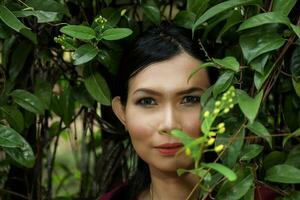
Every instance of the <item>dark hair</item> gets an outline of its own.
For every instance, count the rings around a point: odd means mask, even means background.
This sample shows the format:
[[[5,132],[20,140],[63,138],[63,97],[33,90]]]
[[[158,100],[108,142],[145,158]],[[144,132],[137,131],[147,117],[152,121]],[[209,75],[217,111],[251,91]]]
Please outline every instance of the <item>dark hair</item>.
[[[128,84],[129,79],[151,64],[158,62],[167,60],[183,52],[187,53],[193,57],[203,61],[206,59],[204,52],[201,49],[197,41],[192,41],[192,31],[169,24],[162,24],[162,25],[150,28],[131,43],[124,52],[124,56],[121,60],[120,66],[117,78],[116,87],[112,96],[120,96],[122,104],[126,105],[127,100]],[[129,181],[129,190],[127,199],[133,199],[150,185],[150,174],[148,166],[142,159],[138,158],[137,167],[136,171],[132,178]],[[207,70],[212,83],[216,78],[213,71]]]

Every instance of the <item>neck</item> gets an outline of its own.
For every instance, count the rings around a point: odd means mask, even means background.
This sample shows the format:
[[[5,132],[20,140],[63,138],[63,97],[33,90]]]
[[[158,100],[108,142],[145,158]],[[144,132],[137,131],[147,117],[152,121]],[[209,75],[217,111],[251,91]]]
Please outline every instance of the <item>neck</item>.
[[[178,176],[176,172],[162,172],[156,169],[150,168],[151,180],[150,194],[150,199],[153,200],[171,199],[174,200],[194,200],[198,198],[198,194],[199,190],[198,189],[191,195],[189,199],[187,199],[191,193],[194,187],[197,183],[199,179],[195,175],[191,174],[187,174],[180,176]]]

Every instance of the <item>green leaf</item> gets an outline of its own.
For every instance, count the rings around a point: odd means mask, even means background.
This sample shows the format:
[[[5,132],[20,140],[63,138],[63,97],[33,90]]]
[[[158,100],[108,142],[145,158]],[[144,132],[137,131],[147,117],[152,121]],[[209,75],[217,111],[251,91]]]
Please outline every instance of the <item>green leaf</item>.
[[[75,108],[74,101],[72,94],[72,90],[69,88],[66,89],[58,95],[54,95],[52,98],[51,107],[54,112],[59,116],[61,117],[66,126],[69,126],[72,121],[73,115],[74,117],[74,112]]]
[[[262,74],[258,72],[255,72],[254,77],[254,83],[257,90],[260,90],[266,80],[270,75],[272,71],[273,67],[272,65],[267,63],[264,68],[264,72]],[[263,64],[262,62],[261,64]]]
[[[95,102],[94,100],[88,92],[87,90],[83,84],[80,84],[80,85],[73,88],[72,87],[73,91],[72,89],[73,96],[78,102],[84,106],[89,107],[87,108],[91,108],[93,107]]]
[[[274,166],[273,167],[266,171],[265,181],[266,180],[272,182],[282,183],[291,184],[296,184],[300,183],[300,169],[297,168],[286,164],[282,164]]]
[[[0,125],[0,147],[6,147],[15,148],[19,147],[18,148],[22,147],[23,143],[20,139],[18,134],[17,133],[17,132],[10,128],[5,126]]]
[[[238,180],[234,182],[230,182],[226,181],[225,182],[221,188],[219,190],[216,196],[216,199],[223,200],[240,200],[249,190],[254,183],[253,182],[253,176],[251,173],[243,174],[238,173]]]
[[[300,146],[299,144],[295,146],[294,146],[290,152],[289,153],[286,159],[285,164],[296,167],[296,168],[300,169]]]
[[[295,137],[299,137],[300,135],[300,128],[298,128],[298,129],[293,132],[293,133],[287,135],[289,136],[284,137],[283,144],[284,147],[286,143],[290,138]]]
[[[14,11],[13,14],[17,17],[24,17],[33,16],[37,17],[38,23],[47,23],[51,22],[58,21],[60,20],[59,15],[59,13],[55,12],[43,11],[37,10],[39,11],[23,10],[21,11]]]
[[[218,134],[216,138],[215,144],[216,146],[222,144],[227,147],[221,158],[223,164],[224,164],[229,167],[234,167],[236,164],[242,148],[244,143],[245,132],[245,128],[240,128],[244,125],[242,125],[242,121],[238,121],[237,119],[230,118],[223,122],[226,124],[226,131],[230,134]]]
[[[102,15],[106,20],[107,18],[107,25],[110,25],[112,27],[116,27],[119,22],[121,18],[120,11],[118,9],[110,8],[112,7],[109,7],[105,8],[101,10]]]
[[[35,159],[33,151],[31,147],[23,137],[18,133],[14,130],[8,127],[5,127],[0,125],[0,135],[5,134],[6,136],[7,139],[8,137],[11,141],[12,139],[17,143],[21,143],[21,146],[15,147],[17,148],[11,147],[6,147],[2,149],[7,153],[11,159],[12,159],[21,165],[29,168],[33,167],[35,162]]]
[[[249,96],[248,95],[245,91],[241,90],[237,90],[237,98],[239,106],[242,111],[252,124],[257,114],[262,100],[263,94],[263,90],[258,93],[255,97],[254,99]]]
[[[292,24],[291,25],[291,26],[293,30],[298,37],[299,39],[300,37],[300,26],[296,26]]]
[[[272,6],[272,11],[275,12],[279,12],[284,15],[287,16],[295,5],[297,1],[298,0],[274,0]]]
[[[193,12],[191,12],[184,10],[185,11],[181,11],[175,16],[174,20],[174,23],[179,26],[189,29],[191,29],[195,20],[196,16]]]
[[[72,57],[74,60],[73,64],[76,65],[80,65],[88,62],[92,60],[96,57],[98,53],[98,49],[94,46],[92,44],[86,43],[88,44],[84,44],[77,49],[72,56]]]
[[[8,26],[18,32],[20,32],[21,29],[25,28],[29,29],[23,23],[19,21],[15,15],[6,7],[2,5],[0,5],[0,17],[3,22]]]
[[[29,6],[34,8],[34,10],[37,10],[49,12],[53,12],[65,14],[65,15],[70,16],[70,14],[67,7],[67,4],[59,3],[59,1],[53,0],[43,0],[43,2],[42,4],[40,0],[27,0],[26,3]]]
[[[43,114],[45,109],[43,104],[40,99],[31,93],[27,91],[18,89],[12,92],[11,95],[16,103],[20,106],[27,110],[36,114]]]
[[[250,145],[246,145],[242,151],[240,160],[243,161],[249,161],[258,156],[263,150],[263,146],[256,144],[248,144]]]
[[[299,98],[300,96],[300,80],[296,81],[295,78],[292,78],[292,80],[293,86],[295,91],[298,96]]]
[[[211,175],[208,170],[201,168],[191,169],[189,170],[185,169],[181,169],[181,168],[177,170],[178,177],[179,176],[180,176],[186,173],[189,173],[197,175],[199,177],[203,178],[205,182],[206,181],[211,181]]]
[[[184,132],[178,129],[174,129],[171,131],[171,135],[175,137],[180,139],[180,140],[184,145],[188,145],[195,140],[192,138]]]
[[[187,11],[192,12],[196,15],[199,16],[206,10],[208,6],[209,0],[187,0]]]
[[[101,74],[95,71],[90,67],[87,67],[86,70],[86,76],[84,82],[86,88],[93,98],[99,102],[104,105],[109,105],[111,104],[110,91],[107,84],[105,80],[101,75]]]
[[[222,59],[218,59],[212,58],[213,62],[220,66],[221,68],[233,70],[233,71],[238,72],[239,70],[240,65],[238,61],[237,61],[235,57],[227,56],[229,57],[226,57]]]
[[[155,3],[154,1],[147,0],[146,2],[142,4],[142,8],[144,13],[149,20],[150,18],[150,21],[157,25],[159,24],[161,20],[160,16],[160,12],[159,8]]]
[[[43,80],[40,78],[41,79],[37,79],[35,85],[35,90],[34,92],[37,97],[41,100],[46,110],[50,108],[52,92],[52,87],[50,83],[45,80]]]
[[[239,10],[235,10],[231,13],[233,14],[227,19],[226,23],[223,27],[221,31],[220,31],[218,36],[216,40],[219,41],[221,40],[221,38],[225,32],[226,33],[231,28],[237,24],[243,21],[243,16],[241,15],[241,11]]]
[[[281,47],[285,42],[285,41],[278,33],[271,31],[268,32],[267,29],[265,32],[261,31],[258,31],[246,33],[240,36],[240,45],[242,49],[243,54],[245,58],[248,62],[249,63],[254,59],[259,56],[267,52],[269,52],[277,49]]]
[[[24,128],[24,119],[22,114],[15,106],[11,106],[5,105],[7,106],[0,107],[0,112],[8,122],[10,126],[11,127],[17,131],[17,132],[22,133],[22,132]]]
[[[82,40],[90,40],[95,38],[96,36],[96,35],[95,31],[91,28],[87,26],[81,25],[68,25],[63,27],[59,30],[63,33],[72,37]]]
[[[214,85],[213,92],[214,97],[216,97],[221,93],[227,90],[231,84],[234,77],[234,72],[230,71],[227,71],[225,72],[219,77],[217,81]]]
[[[259,122],[257,121],[252,122],[254,123],[249,123],[247,124],[247,128],[252,132],[256,134],[257,136],[261,137],[266,140],[271,148],[272,148],[272,137],[266,128]]]
[[[118,53],[112,50],[99,49],[98,58],[97,56],[98,61],[108,69],[112,74],[116,74],[118,70],[119,63],[120,57],[119,59],[120,55]]]
[[[245,21],[241,24],[238,30],[239,31],[255,27],[260,26],[266,24],[276,23],[280,24],[284,24],[288,26],[290,26],[290,21],[288,17],[283,15],[279,12],[268,12],[266,13],[261,13],[251,17]]]
[[[243,5],[253,5],[260,4],[261,1],[259,0],[230,0],[218,4],[214,6],[209,9],[202,15],[197,19],[193,27],[193,32],[197,29],[198,29],[201,24],[215,16],[220,13],[228,10]]]
[[[222,174],[224,176],[230,181],[235,181],[237,178],[237,176],[234,171],[233,171],[227,167],[221,164],[217,163],[201,163],[202,166],[213,169],[218,172]]]
[[[132,34],[132,30],[131,30],[127,28],[110,28],[112,29],[108,29],[103,32],[102,38],[106,40],[118,40],[126,37]]]
[[[32,50],[33,49],[31,44],[25,40],[25,41],[20,42],[15,48],[13,51],[12,57],[11,58],[11,62],[9,70],[9,75],[11,79],[12,80],[14,81],[22,70],[29,55]]]
[[[255,71],[261,73],[259,74],[264,74],[264,68],[268,60],[269,56],[269,54],[267,53],[265,54],[263,54],[256,58],[250,62],[250,65]]]
[[[263,167],[265,170],[269,169],[269,168],[279,164],[283,164],[285,162],[286,158],[286,154],[282,151],[273,151],[270,153],[264,158],[263,163]]]
[[[292,74],[292,76],[296,78],[296,77],[300,76],[300,46],[296,46],[292,53],[291,59],[290,62],[290,67],[289,67]],[[296,81],[300,80],[299,78],[295,80],[298,80]]]

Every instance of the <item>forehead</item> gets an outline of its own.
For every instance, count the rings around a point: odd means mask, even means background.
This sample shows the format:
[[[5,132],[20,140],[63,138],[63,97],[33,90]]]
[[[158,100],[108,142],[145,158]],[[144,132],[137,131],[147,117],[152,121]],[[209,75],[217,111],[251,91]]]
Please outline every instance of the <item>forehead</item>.
[[[185,89],[189,87],[199,86],[197,87],[207,88],[209,85],[209,80],[207,72],[205,70],[201,70],[197,73],[188,81],[189,77],[193,71],[201,62],[201,61],[185,53],[182,53],[172,58],[161,62],[154,63],[148,66],[144,69],[136,74],[135,76],[130,79],[129,84],[128,93],[131,94],[136,90],[140,88],[148,88],[165,91],[174,90]]]

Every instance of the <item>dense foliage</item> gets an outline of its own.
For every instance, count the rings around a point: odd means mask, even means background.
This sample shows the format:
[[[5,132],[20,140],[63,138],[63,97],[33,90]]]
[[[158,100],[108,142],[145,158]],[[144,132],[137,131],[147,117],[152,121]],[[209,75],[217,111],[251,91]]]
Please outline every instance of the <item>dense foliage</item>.
[[[0,11],[0,47],[1,51],[0,72],[0,195],[5,199],[94,199],[115,182],[128,177],[135,165],[135,160],[131,159],[127,141],[117,129],[109,108],[111,82],[120,64],[119,59],[125,42],[132,39],[141,31],[154,24],[159,25],[161,21],[172,20],[178,25],[193,30],[194,36],[199,38],[199,46],[207,56],[207,60],[198,68],[215,67],[219,69],[220,75],[216,83],[209,88],[201,98],[203,109],[201,116],[203,135],[195,140],[177,129],[171,133],[182,140],[185,146],[183,150],[195,159],[195,168],[191,170],[179,169],[178,174],[190,172],[201,177],[198,186],[202,188],[201,199],[210,195],[223,200],[253,199],[255,191],[263,185],[279,194],[281,199],[300,199],[299,185],[300,180],[300,4],[295,0],[156,0],[117,0],[1,0]],[[214,162],[203,162],[202,157],[207,152],[218,152]],[[71,149],[63,149],[71,145]]]

